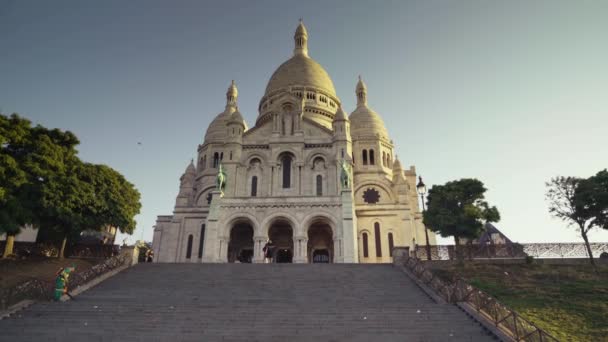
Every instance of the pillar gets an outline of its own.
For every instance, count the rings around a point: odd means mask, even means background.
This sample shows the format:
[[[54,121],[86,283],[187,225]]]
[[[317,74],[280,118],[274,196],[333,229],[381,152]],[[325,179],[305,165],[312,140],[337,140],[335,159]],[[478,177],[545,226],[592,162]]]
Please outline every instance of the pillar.
[[[353,202],[353,194],[351,189],[341,189],[342,205],[342,239],[341,244],[343,247],[341,250],[341,256],[336,262],[352,263],[358,263],[358,256],[357,225]],[[339,250],[334,249],[334,253],[340,252]]]
[[[268,238],[267,236],[255,236],[254,239],[254,250],[253,263],[263,263],[264,261],[263,248]]]
[[[294,263],[307,263],[308,261],[308,256],[307,254],[308,250],[307,246],[308,242],[308,238],[304,236],[298,236],[294,238]]]

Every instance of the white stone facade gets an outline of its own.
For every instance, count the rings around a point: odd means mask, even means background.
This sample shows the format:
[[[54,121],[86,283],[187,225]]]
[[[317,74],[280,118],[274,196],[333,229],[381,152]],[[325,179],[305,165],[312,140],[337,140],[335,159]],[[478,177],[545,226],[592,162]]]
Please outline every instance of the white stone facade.
[[[249,130],[237,106],[238,91],[233,81],[226,95],[226,107],[208,127],[203,143],[199,145],[197,162],[189,165],[182,177],[173,215],[158,217],[154,230],[153,245],[156,262],[263,262],[262,248],[269,238],[275,245],[275,262],[311,262],[362,263],[391,262],[390,247],[425,243],[425,235],[415,189],[416,175],[414,166],[404,171],[395,156],[393,143],[380,116],[367,106],[367,88],[361,79],[356,86],[357,107],[348,118],[343,111],[330,77],[320,65],[308,56],[306,27],[300,23],[294,37],[295,45],[294,56],[279,67],[271,77],[258,109],[259,115],[254,126]],[[352,168],[352,181],[345,187],[340,184],[341,163],[344,159]],[[222,193],[216,189],[216,179],[220,163],[226,174],[226,187]],[[430,243],[435,245],[435,235],[429,232]]]

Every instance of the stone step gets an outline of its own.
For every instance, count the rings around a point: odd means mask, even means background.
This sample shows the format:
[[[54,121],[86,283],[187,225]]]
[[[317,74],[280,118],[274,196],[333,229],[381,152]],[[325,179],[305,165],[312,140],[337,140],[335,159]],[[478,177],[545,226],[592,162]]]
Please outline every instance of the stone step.
[[[494,339],[482,328],[454,306],[435,303],[406,276],[391,265],[332,264],[318,265],[242,264],[141,264],[124,271],[82,294],[72,301],[56,303],[38,303],[0,322],[1,340],[36,341],[84,340],[89,341],[246,341],[376,341],[490,341]]]

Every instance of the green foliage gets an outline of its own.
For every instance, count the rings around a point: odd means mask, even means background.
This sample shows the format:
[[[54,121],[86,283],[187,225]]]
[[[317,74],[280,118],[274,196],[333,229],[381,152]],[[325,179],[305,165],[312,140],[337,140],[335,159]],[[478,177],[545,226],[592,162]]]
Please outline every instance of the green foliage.
[[[18,233],[21,226],[27,223],[31,223],[65,238],[78,236],[82,231],[88,229],[99,230],[107,226],[117,227],[121,232],[131,234],[135,228],[136,223],[133,217],[140,212],[140,194],[122,175],[108,166],[85,163],[78,158],[76,147],[80,142],[72,132],[50,129],[40,126],[32,127],[29,121],[14,114],[10,117],[0,115],[0,205],[0,232]]]
[[[423,222],[428,228],[444,237],[453,236],[458,244],[460,238],[466,238],[473,239],[479,237],[486,222],[496,222],[500,220],[500,215],[496,207],[490,207],[488,203],[484,200],[484,194],[486,190],[482,182],[476,179],[463,179],[449,182],[444,185],[435,185],[429,191],[427,199],[427,209],[424,213]]]
[[[449,277],[461,276],[474,286],[488,293],[521,315],[560,340],[567,341],[605,341],[608,334],[608,326],[605,321],[608,316],[608,266],[600,265],[598,274],[590,265],[546,265],[534,263],[509,265],[491,264],[468,264],[464,267],[448,266],[440,271]]]
[[[594,264],[593,256],[589,245],[588,234],[592,229],[597,228],[608,229],[608,170],[602,170],[595,175],[587,179],[572,177],[565,177],[561,176],[552,178],[550,182],[546,183],[547,189],[546,197],[549,202],[549,212],[554,216],[572,225],[576,226],[586,245],[591,264]]]
[[[14,235],[19,233],[22,226],[31,221],[33,217],[27,194],[25,190],[28,183],[27,174],[19,161],[24,154],[24,143],[28,140],[30,135],[31,125],[29,121],[14,114],[9,117],[0,114],[0,234],[5,233],[9,235]]]

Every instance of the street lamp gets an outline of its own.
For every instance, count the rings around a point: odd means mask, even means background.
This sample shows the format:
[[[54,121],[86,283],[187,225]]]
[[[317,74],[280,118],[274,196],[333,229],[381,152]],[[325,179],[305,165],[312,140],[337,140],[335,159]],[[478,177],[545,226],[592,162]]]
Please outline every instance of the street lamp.
[[[419,177],[419,181],[416,187],[421,199],[423,210],[423,215],[425,211],[425,207],[424,196],[427,192],[427,188],[422,179],[420,175]],[[431,260],[431,250],[429,242],[428,231],[427,227],[425,226],[426,249],[427,259],[427,260]]]

